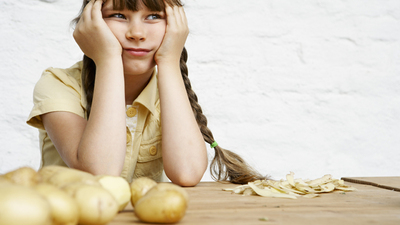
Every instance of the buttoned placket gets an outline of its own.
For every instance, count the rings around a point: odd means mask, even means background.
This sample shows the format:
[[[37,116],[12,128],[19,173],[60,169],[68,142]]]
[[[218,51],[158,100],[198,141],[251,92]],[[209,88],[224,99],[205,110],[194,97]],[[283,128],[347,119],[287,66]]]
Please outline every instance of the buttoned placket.
[[[127,135],[127,143],[130,141],[133,143],[135,135],[134,135],[137,125],[137,118],[138,120],[137,111],[138,111],[137,107],[132,106],[128,105],[127,107],[126,105],[126,125],[128,128],[131,134],[129,138],[131,139],[129,140]]]
[[[126,127],[127,131],[126,138],[127,147],[126,151],[125,163],[126,167],[124,169],[121,174],[121,176],[127,178],[128,180],[131,179],[132,173],[131,169],[132,171],[131,164],[133,163],[132,160],[136,160],[135,154],[134,151],[134,140],[136,135],[135,134],[137,128],[138,118],[138,106],[127,105],[126,108]]]

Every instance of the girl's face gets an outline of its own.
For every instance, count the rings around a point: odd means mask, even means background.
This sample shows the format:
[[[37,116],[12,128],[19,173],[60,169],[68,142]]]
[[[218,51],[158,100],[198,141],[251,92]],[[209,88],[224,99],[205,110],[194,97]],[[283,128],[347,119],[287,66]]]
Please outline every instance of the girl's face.
[[[104,4],[102,10],[102,14],[105,21],[108,26],[120,43],[122,47],[122,56],[125,75],[137,75],[148,74],[152,72],[155,65],[154,56],[162,42],[166,29],[166,15],[164,11],[155,12],[150,10],[140,1],[138,1],[138,11],[132,11],[127,9],[119,10],[113,9],[113,0],[107,0]]]

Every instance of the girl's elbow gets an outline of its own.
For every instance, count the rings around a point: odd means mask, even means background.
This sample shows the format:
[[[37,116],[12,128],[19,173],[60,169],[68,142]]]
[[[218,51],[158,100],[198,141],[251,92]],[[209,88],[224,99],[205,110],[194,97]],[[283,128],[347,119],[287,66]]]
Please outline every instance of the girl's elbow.
[[[184,187],[193,187],[197,185],[201,180],[204,173],[195,173],[187,172],[183,172],[175,175],[170,177],[171,182],[177,185]]]
[[[199,179],[196,177],[184,176],[180,176],[174,179],[171,179],[172,183],[173,183],[180,186],[185,187],[193,187],[197,185],[200,182],[201,178]]]

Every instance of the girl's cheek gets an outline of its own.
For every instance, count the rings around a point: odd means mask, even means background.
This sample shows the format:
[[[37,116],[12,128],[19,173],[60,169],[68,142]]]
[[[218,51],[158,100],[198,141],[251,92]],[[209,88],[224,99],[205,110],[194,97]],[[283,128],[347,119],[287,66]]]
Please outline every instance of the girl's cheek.
[[[158,47],[159,45],[159,48],[162,43],[165,36],[165,29],[161,29],[157,32],[153,33],[153,36],[156,37],[157,37]]]
[[[126,29],[119,24],[114,21],[105,21],[111,31],[114,35],[120,42],[120,37],[125,36],[126,30]]]

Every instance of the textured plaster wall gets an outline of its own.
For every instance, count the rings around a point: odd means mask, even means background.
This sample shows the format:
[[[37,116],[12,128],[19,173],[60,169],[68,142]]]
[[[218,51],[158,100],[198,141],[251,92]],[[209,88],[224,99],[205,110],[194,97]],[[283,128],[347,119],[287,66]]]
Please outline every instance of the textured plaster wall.
[[[186,45],[189,52],[189,68],[193,86],[209,122],[209,126],[219,144],[240,154],[261,173],[280,179],[290,171],[295,172],[297,177],[314,178],[329,173],[335,177],[350,176],[400,176],[400,0],[313,0],[297,1],[275,0],[185,0],[191,32]],[[40,157],[37,130],[26,125],[25,121],[32,106],[32,91],[43,70],[50,66],[57,67],[68,67],[82,58],[80,50],[73,40],[69,23],[76,15],[80,8],[81,0],[0,0],[0,66],[1,72],[0,95],[0,173],[26,165],[38,168]],[[208,171],[203,180],[211,180]]]

